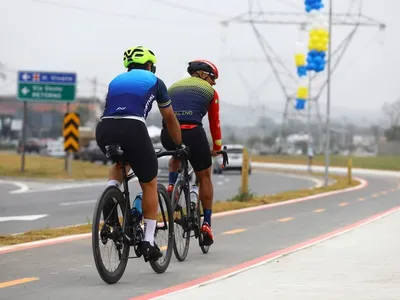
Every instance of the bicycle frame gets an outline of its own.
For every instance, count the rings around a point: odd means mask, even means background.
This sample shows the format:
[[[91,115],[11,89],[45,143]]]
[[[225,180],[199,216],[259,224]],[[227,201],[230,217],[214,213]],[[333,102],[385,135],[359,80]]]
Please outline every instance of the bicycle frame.
[[[124,158],[119,159],[113,161],[120,164],[123,177],[123,186],[124,188],[123,195],[125,199],[125,208],[123,221],[122,228],[124,236],[132,246],[136,246],[136,229],[132,219],[131,209],[132,209],[130,201],[130,195],[128,182],[132,179],[136,177],[135,173],[133,172],[128,175],[125,167],[127,164]],[[176,151],[161,151],[156,154],[158,158],[165,156],[171,156],[176,154]],[[132,233],[131,238],[124,230],[126,227],[126,221],[129,220],[128,224],[132,224]],[[162,213],[164,226],[160,229],[166,229],[166,225],[165,214],[163,207],[160,207]]]

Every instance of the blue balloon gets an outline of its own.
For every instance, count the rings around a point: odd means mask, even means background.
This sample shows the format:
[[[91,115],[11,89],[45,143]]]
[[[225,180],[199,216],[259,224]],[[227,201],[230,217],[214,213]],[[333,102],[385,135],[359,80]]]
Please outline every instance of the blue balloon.
[[[316,58],[315,56],[314,62],[319,65],[320,64],[324,63],[323,62],[323,58],[321,56],[317,56]]]
[[[307,102],[303,99],[301,99],[297,98],[296,100],[295,109],[299,110],[303,110],[305,107],[305,102]]]

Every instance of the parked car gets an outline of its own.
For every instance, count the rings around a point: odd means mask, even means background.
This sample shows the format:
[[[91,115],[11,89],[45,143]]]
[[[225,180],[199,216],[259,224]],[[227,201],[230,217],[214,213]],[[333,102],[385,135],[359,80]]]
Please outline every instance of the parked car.
[[[27,138],[25,142],[25,152],[28,153],[42,153],[45,148],[45,145],[37,138]],[[21,139],[18,144],[17,151],[19,153],[21,153],[23,149],[23,143]]]
[[[168,181],[169,173],[169,161],[171,156],[164,156],[159,158],[158,159],[158,173],[157,177],[163,181]],[[165,151],[161,143],[157,143],[153,144],[156,153],[160,151]],[[193,170],[191,165],[189,161],[189,174],[190,174],[194,171]],[[190,179],[191,181],[192,179],[192,175],[190,175]]]
[[[231,144],[229,145],[225,145],[224,148],[226,147],[225,151],[227,152],[229,162],[223,170],[221,166],[223,162],[223,158],[221,154],[213,159],[213,173],[216,174],[222,174],[223,171],[228,170],[238,170],[242,173],[243,159],[243,152],[244,146],[239,144]],[[250,157],[249,158],[249,168],[248,172],[250,175],[252,171]]]
[[[81,154],[81,160],[93,162],[100,161],[105,165],[110,161],[100,149],[97,144],[96,140],[91,140],[86,148],[82,149]]]
[[[55,140],[51,141],[47,141],[46,148],[44,152],[46,156],[47,155],[53,157],[65,157],[66,152],[64,150],[64,144],[62,140]]]

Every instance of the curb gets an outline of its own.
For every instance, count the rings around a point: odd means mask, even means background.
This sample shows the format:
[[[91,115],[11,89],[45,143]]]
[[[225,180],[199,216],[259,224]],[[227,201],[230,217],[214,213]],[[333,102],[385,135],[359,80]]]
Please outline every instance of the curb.
[[[356,191],[364,188],[368,186],[368,181],[361,178],[355,177],[360,183],[359,185],[341,190],[327,192],[290,200],[286,201],[262,205],[258,206],[223,212],[213,214],[213,218],[218,218],[233,215],[274,208],[275,207],[287,205],[316,199],[330,196],[343,193]],[[68,242],[76,241],[88,238],[90,238],[92,234],[90,233],[85,233],[83,234],[71,235],[31,242],[25,243],[2,247],[0,247],[0,255],[8,253],[13,252],[31,249],[39,247],[53,245]]]

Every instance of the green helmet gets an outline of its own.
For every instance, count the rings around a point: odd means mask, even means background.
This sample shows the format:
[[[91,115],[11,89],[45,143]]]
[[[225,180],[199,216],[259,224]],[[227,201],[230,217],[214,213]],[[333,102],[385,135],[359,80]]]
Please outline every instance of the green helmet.
[[[133,47],[125,51],[123,59],[124,63],[124,67],[127,68],[132,63],[143,64],[147,64],[145,63],[150,62],[154,65],[156,62],[156,58],[153,52],[149,49],[142,46],[136,46],[138,47]]]

